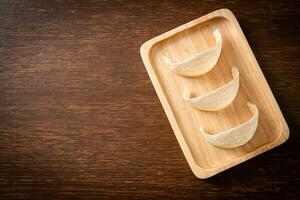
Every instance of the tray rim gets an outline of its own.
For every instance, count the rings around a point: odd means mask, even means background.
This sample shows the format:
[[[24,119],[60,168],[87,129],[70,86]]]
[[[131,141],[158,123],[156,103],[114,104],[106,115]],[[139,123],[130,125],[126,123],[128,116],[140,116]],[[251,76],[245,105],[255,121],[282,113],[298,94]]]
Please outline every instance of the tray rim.
[[[148,74],[166,114],[178,142],[191,169],[196,177],[202,179],[208,178],[228,169],[254,157],[278,146],[285,142],[289,137],[290,133],[289,128],[286,122],[277,102],[256,58],[240,26],[235,16],[232,11],[226,8],[222,8],[186,23],[175,28],[149,40],[143,44],[140,48],[140,54]],[[224,164],[227,164],[220,167],[206,168],[201,167],[196,163],[178,125],[171,107],[166,97],[158,79],[151,63],[150,57],[150,53],[153,47],[158,43],[181,32],[191,28],[197,25],[208,21],[212,19],[219,17],[223,17],[227,19],[234,24],[246,44],[248,50],[251,55],[254,59],[255,64],[258,66],[260,74],[266,82],[267,88],[270,92],[271,98],[273,98],[275,108],[281,123],[281,129],[278,136],[271,142],[266,144],[259,147],[253,151],[229,161]]]

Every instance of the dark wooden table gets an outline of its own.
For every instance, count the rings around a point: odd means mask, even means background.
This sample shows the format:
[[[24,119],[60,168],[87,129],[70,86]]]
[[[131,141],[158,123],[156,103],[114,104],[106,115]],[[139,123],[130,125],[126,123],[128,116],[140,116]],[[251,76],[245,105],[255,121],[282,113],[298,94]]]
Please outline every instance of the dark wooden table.
[[[278,198],[296,199],[300,186],[300,155],[299,151],[300,97],[300,26],[299,1],[243,1],[103,1],[39,1],[35,0],[9,1],[0,1],[0,183],[0,199],[146,199],[150,198],[163,199],[182,199],[249,198],[261,199]],[[151,38],[196,18],[223,7],[231,9],[238,19],[290,127],[290,139],[285,144],[207,180],[199,180],[192,173],[177,142],[141,60],[138,50],[141,44]]]

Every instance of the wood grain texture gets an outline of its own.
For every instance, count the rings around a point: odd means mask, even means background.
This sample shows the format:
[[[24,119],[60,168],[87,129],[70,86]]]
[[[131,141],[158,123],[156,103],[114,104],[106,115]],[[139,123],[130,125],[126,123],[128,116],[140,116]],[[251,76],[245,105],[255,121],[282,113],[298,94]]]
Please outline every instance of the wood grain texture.
[[[180,199],[251,198],[286,198],[295,199],[299,194],[300,171],[299,152],[300,96],[298,92],[300,88],[300,57],[299,1],[258,1],[254,2],[240,1],[146,1],[42,1],[27,0],[23,1],[1,1],[0,10],[0,163],[0,199],[146,199],[150,198],[163,199]],[[191,172],[180,149],[141,60],[139,54],[139,48],[142,43],[153,37],[224,6],[235,13],[287,121],[291,134],[289,139],[284,145],[259,156],[214,177],[206,180],[198,180]]]
[[[273,148],[285,142],[289,136],[289,130],[285,120],[259,66],[234,14],[229,9],[219,9],[160,35],[144,43],[141,48],[141,56],[154,87],[171,125],[182,150],[195,176],[202,179],[210,177]],[[240,75],[240,85],[237,96],[226,108],[211,112],[204,112],[193,108],[184,101],[182,97],[184,88],[188,88],[203,94],[225,85],[232,79],[231,66],[236,66]],[[217,27],[220,31],[222,39],[222,52],[217,61],[212,61],[215,65],[209,72],[193,78],[180,75],[169,69],[163,58],[172,56],[172,60],[179,61],[189,56],[193,52],[202,52],[215,42],[212,33]],[[248,101],[258,107],[259,116],[257,128],[254,137],[246,144],[237,148],[227,149],[217,148],[209,143],[200,132],[200,127],[204,127],[214,134],[239,126],[251,118],[251,113],[247,105]],[[247,130],[242,134],[248,134]]]

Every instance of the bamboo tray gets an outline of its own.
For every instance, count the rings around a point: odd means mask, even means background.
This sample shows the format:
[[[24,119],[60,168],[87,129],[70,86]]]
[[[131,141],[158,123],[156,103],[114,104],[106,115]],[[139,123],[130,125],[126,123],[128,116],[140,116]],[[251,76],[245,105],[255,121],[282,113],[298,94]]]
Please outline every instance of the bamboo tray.
[[[141,48],[141,55],[149,75],[169,120],[177,139],[188,162],[194,174],[199,178],[207,178],[225,170],[279,145],[286,141],[289,136],[289,130],[286,122],[274,97],[252,51],[243,33],[237,20],[231,11],[227,9],[220,9],[176,28],[152,39],[143,44]],[[175,60],[181,60],[187,57],[193,52],[200,52],[214,45],[215,42],[212,33],[217,27],[220,31],[223,39],[223,45],[221,54],[217,64],[211,71],[201,76],[193,78],[189,78],[177,75],[168,68],[163,60],[163,56],[167,56]],[[200,95],[204,94],[221,86],[229,82],[232,78],[230,69],[233,65],[237,67],[240,73],[240,87],[236,99],[229,106],[222,110],[215,112],[205,112],[194,109],[187,104],[182,98],[182,94],[185,87]],[[248,143],[240,147],[229,149],[224,149],[216,147],[207,142],[202,136],[199,131],[200,124],[204,125],[208,131],[215,133],[234,127],[248,120],[251,115],[245,103],[249,101],[255,103],[259,110],[259,116],[258,127],[254,136]]]

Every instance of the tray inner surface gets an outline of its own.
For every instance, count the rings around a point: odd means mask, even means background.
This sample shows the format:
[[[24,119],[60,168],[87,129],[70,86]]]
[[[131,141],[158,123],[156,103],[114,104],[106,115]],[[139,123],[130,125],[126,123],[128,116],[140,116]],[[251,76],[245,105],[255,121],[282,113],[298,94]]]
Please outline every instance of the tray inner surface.
[[[150,52],[150,60],[161,85],[164,93],[173,112],[177,123],[195,161],[200,167],[208,169],[223,166],[235,159],[255,150],[263,145],[270,143],[280,135],[282,127],[278,116],[272,114],[276,109],[273,103],[268,103],[274,101],[272,95],[264,78],[260,73],[260,70],[253,55],[244,38],[240,33],[234,23],[223,17],[216,17],[174,35],[155,44]],[[163,60],[163,55],[169,57],[175,61],[179,61],[194,53],[200,52],[215,45],[215,43],[212,32],[217,28],[220,30],[223,40],[223,45],[221,54],[218,62],[214,69],[206,74],[198,77],[192,78],[183,77],[176,74],[169,70]],[[205,112],[194,109],[184,102],[182,98],[182,92],[186,86],[195,94],[199,95],[204,94],[229,82],[232,78],[230,69],[233,65],[237,67],[240,73],[240,86],[237,97],[231,105],[224,109],[216,112]],[[251,115],[245,103],[248,101],[255,103],[259,110],[259,121],[257,130],[253,138],[244,146],[232,149],[222,149],[211,145],[200,135],[199,128],[202,124],[209,132],[216,133],[234,127],[248,120]]]

